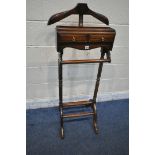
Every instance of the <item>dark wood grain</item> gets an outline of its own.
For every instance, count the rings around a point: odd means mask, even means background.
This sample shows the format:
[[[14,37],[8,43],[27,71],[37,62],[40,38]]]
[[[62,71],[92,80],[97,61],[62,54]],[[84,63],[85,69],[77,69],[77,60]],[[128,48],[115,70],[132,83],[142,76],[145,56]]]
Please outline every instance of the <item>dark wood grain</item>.
[[[58,26],[56,27],[57,47],[57,51],[59,55],[58,62],[58,66],[59,88],[59,99],[60,121],[61,126],[60,131],[60,135],[63,140],[64,136],[64,119],[67,118],[73,118],[87,116],[92,115],[93,117],[93,124],[96,135],[98,133],[97,120],[96,101],[100,80],[102,71],[103,63],[109,63],[111,62],[111,58],[110,51],[112,50],[114,41],[115,39],[116,32],[115,30],[111,28],[106,26],[100,27],[84,27],[83,24],[83,15],[90,15],[101,21],[105,24],[109,25],[109,21],[108,18],[101,14],[95,12],[88,8],[87,4],[83,3],[78,3],[76,7],[70,10],[58,13],[50,17],[48,24],[49,25],[53,24],[73,14],[78,14],[79,16],[79,25],[77,26]],[[94,92],[93,98],[89,100],[85,100],[73,102],[69,102],[65,103],[63,101],[63,65],[68,64],[81,64],[84,63],[99,63],[98,71],[97,76]],[[82,50],[88,50],[96,48],[101,48],[101,55],[100,59],[94,59],[72,60],[64,60],[62,59],[63,53],[64,48],[68,48],[68,47],[77,49]],[[76,106],[82,106],[91,107],[91,112],[87,112],[73,113],[65,114],[63,109],[68,108],[74,107]]]
[[[82,106],[85,105],[83,106],[90,105],[92,104],[92,102],[87,100],[83,100],[81,101],[71,102],[67,102],[63,104],[64,109],[65,108],[77,106]]]
[[[92,115],[95,113],[92,112],[82,112],[78,113],[66,114],[63,115],[63,118],[71,118],[80,117]]]
[[[84,59],[82,60],[65,60],[60,63],[65,64],[76,64],[89,63],[94,63],[107,62],[111,62],[111,59],[102,59],[104,60],[100,59]]]
[[[50,25],[55,23],[73,14],[78,14],[80,15],[79,26],[83,26],[83,15],[90,15],[104,23],[104,24],[109,25],[109,21],[107,17],[103,15],[93,11],[90,9],[88,7],[86,3],[78,3],[76,7],[70,10],[61,12],[53,15],[54,16],[49,17],[51,18],[49,19],[47,24]]]
[[[65,47],[69,47],[82,50],[89,50],[95,48],[101,47],[105,47],[106,50],[112,50],[113,44],[115,37],[116,33],[115,30],[109,27],[85,27],[67,26],[57,26],[56,30],[57,32],[57,50],[59,51],[65,48]],[[86,48],[86,46],[89,46],[89,48]]]

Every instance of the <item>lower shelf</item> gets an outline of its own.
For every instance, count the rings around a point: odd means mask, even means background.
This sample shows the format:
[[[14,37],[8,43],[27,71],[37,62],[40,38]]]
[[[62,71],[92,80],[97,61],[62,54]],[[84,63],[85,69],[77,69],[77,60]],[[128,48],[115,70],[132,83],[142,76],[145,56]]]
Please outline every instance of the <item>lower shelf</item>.
[[[90,105],[92,104],[92,101],[84,100],[80,101],[74,102],[69,102],[63,103],[63,108],[72,107],[76,106],[80,106],[87,105],[85,106]]]
[[[75,102],[68,102],[60,104],[59,108],[60,112],[60,122],[61,126],[60,133],[62,140],[64,137],[64,119],[67,118],[74,118],[83,117],[92,116],[93,118],[93,124],[96,135],[98,133],[97,122],[96,104],[92,99],[89,100],[83,100]],[[70,108],[75,107],[78,106],[86,106],[89,110],[90,111],[80,111],[82,112],[75,111],[77,112],[73,111],[69,111],[69,113],[65,113],[68,111],[65,112],[65,108]],[[91,112],[89,108],[89,107],[91,107]],[[82,108],[86,109],[84,107]],[[77,109],[78,111],[78,108]]]
[[[91,112],[81,112],[79,113],[69,114],[65,114],[64,113],[63,118],[72,118],[86,116],[93,115],[95,113]]]

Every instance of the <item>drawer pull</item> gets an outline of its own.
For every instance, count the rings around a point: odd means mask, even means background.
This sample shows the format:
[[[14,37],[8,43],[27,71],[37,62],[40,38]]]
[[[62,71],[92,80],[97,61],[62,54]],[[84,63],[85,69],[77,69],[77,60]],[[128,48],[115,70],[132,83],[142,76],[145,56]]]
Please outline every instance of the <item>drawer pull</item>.
[[[73,35],[72,41],[75,41],[75,37]]]
[[[102,41],[104,41],[104,37],[102,37]]]

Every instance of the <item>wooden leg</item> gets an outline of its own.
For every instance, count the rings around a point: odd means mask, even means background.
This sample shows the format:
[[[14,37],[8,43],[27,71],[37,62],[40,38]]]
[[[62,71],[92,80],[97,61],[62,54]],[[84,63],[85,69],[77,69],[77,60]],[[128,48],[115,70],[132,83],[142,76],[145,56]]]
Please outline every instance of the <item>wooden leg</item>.
[[[93,124],[95,133],[98,134],[97,121],[97,116],[96,107],[96,103],[93,103],[93,114],[94,112],[93,120]]]
[[[63,120],[63,110],[61,106],[60,108],[60,125],[61,123],[60,135],[61,139],[64,139],[64,133]]]
[[[68,118],[84,116],[93,115],[93,126],[96,134],[98,134],[97,119],[96,102],[97,94],[99,86],[101,74],[102,72],[103,62],[105,61],[101,61],[99,64],[98,72],[96,81],[95,88],[94,92],[93,99],[92,99],[88,101],[71,102],[65,103],[65,107],[63,104],[63,76],[62,65],[63,63],[62,59],[63,51],[62,49],[59,53],[58,63],[58,67],[59,83],[59,102],[60,120],[60,124],[61,126],[60,131],[60,135],[63,140],[64,136],[64,120],[62,119],[67,118]],[[63,108],[67,107],[78,106],[80,105],[91,106],[93,112],[84,113],[70,114],[63,114]],[[110,56],[110,52],[104,51],[102,47],[101,50],[101,55],[100,59],[103,60],[104,58],[105,53],[106,53],[106,57],[111,60]]]
[[[59,104],[60,118],[60,123],[61,127],[60,131],[60,135],[63,140],[64,136],[64,132],[63,119],[63,104],[62,106],[63,102],[63,93],[62,89],[63,91],[62,86],[62,82],[63,84],[62,78],[63,80],[62,75],[62,62],[61,64],[62,60],[63,51],[61,51],[59,52],[58,61],[58,68],[59,82]]]
[[[101,74],[102,72],[103,62],[100,62],[99,65],[97,77],[95,87],[94,94],[93,98],[92,107],[94,113],[93,118],[93,124],[96,135],[98,133],[97,122],[97,117],[96,106],[96,102],[97,94],[99,86]],[[100,59],[104,59],[105,51],[104,53],[103,48],[101,48],[101,55]]]

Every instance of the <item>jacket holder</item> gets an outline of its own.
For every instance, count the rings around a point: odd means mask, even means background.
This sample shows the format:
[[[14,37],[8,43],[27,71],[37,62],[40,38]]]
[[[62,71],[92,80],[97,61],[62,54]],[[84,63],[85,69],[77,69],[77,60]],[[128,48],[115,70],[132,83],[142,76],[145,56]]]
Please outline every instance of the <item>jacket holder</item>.
[[[97,120],[96,102],[97,94],[99,86],[103,63],[110,63],[111,61],[110,50],[112,50],[114,40],[115,36],[115,30],[111,28],[107,29],[104,27],[100,28],[94,27],[84,27],[83,24],[83,15],[90,15],[104,23],[104,24],[109,25],[109,21],[108,18],[101,14],[95,12],[88,8],[87,4],[83,3],[78,3],[76,7],[70,10],[62,12],[59,13],[54,15],[49,19],[47,24],[50,25],[55,23],[73,14],[78,14],[79,16],[79,23],[77,27],[68,27],[70,26],[57,27],[57,41],[58,61],[58,65],[59,87],[59,101],[60,121],[61,127],[60,131],[60,135],[63,140],[64,136],[64,119],[67,118],[74,118],[88,116],[93,116],[93,124],[94,130],[96,134],[98,133]],[[99,63],[98,71],[93,98],[89,100],[85,100],[74,102],[70,102],[64,103],[63,100],[63,80],[62,71],[63,67],[61,66],[68,64],[80,64],[82,63]],[[95,48],[101,47],[101,55],[100,59],[94,59],[72,60],[64,60],[62,59],[63,53],[63,49],[66,47],[70,47],[82,50],[87,50]],[[90,112],[85,112],[66,114],[64,112],[66,108],[76,107],[81,106],[91,107],[92,111]],[[84,34],[80,36],[78,41],[75,36],[77,36],[80,34]],[[95,35],[96,38],[91,40],[91,35]],[[102,34],[102,37],[101,41],[99,40]],[[85,35],[90,36],[90,37],[85,37]],[[71,40],[69,40],[69,37],[71,37]],[[83,38],[80,38],[82,36]]]

